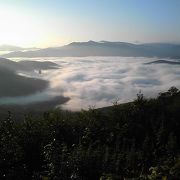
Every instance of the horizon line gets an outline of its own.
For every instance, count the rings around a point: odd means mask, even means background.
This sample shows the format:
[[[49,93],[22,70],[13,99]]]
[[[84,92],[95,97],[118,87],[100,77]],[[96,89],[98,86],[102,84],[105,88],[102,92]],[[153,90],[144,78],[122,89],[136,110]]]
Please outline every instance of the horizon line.
[[[9,43],[5,44],[7,43],[0,44],[0,47],[7,46],[9,46],[17,48],[27,49],[27,50],[30,49],[41,49],[52,48],[61,47],[69,45],[73,43],[86,43],[90,42],[103,43],[107,42],[114,43],[122,43],[137,44],[172,44],[176,45],[180,44],[180,42],[163,42],[159,41],[153,42],[155,41],[151,42],[147,42],[133,41],[123,41],[117,40],[119,41],[103,40],[97,40],[99,41],[92,40],[88,40],[86,41],[72,41],[68,43],[64,43],[64,44],[58,46],[58,45],[42,47],[34,46],[24,46],[22,45],[8,44]]]

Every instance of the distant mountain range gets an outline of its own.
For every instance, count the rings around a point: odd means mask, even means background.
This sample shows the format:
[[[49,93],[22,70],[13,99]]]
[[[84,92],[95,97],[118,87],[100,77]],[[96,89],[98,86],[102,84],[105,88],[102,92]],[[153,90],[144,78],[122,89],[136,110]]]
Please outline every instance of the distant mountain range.
[[[10,45],[4,44],[2,45],[0,45],[0,51],[18,51],[31,50],[36,50],[38,49],[34,47],[30,48],[25,48],[17,46]]]
[[[3,57],[66,57],[70,56],[73,57],[94,56],[116,56],[137,57],[154,57],[167,58],[165,57],[172,58],[180,58],[180,44],[157,43],[137,44],[128,43],[124,42],[115,42],[103,41],[97,42],[93,41],[90,41],[86,42],[73,42],[67,45],[59,47],[54,47],[36,50],[25,51],[25,52],[21,51],[21,50],[3,55]]]
[[[17,46],[2,44],[4,45],[0,45],[0,51],[16,51],[23,50],[23,48]]]

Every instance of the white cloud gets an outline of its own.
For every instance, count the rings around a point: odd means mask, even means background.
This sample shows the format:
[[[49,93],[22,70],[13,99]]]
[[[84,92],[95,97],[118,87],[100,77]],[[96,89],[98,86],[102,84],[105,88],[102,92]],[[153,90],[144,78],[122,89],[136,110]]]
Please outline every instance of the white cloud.
[[[118,98],[120,103],[130,101],[136,98],[136,94],[141,90],[146,97],[155,97],[159,92],[168,90],[172,86],[180,87],[180,65],[156,64],[143,64],[157,60],[157,58],[138,58],[130,57],[132,58],[122,57],[87,57],[77,58],[73,58],[36,58],[33,60],[44,60],[53,61],[61,65],[61,68],[57,70],[51,70],[42,73],[41,77],[50,81],[50,87],[45,92],[38,94],[29,96],[25,98],[11,98],[2,100],[14,103],[19,102],[26,103],[30,102],[47,100],[57,96],[66,96],[71,99],[62,107],[73,110],[86,109],[90,106],[100,107],[112,105],[113,102]]]
[[[145,96],[149,97],[153,97],[161,91],[166,90],[172,86],[180,87],[180,66],[164,64],[153,64],[147,65],[143,63],[158,60],[155,58],[138,58],[116,57],[85,57],[81,58],[68,58],[50,59],[60,64],[63,67],[61,69],[53,71],[44,76],[46,79],[50,80],[51,84],[49,94],[69,96],[68,97],[72,98],[62,107],[75,110],[76,109],[87,108],[90,106],[94,106],[99,107],[111,105],[114,100],[118,98],[120,101],[120,103],[130,101],[136,98],[136,94],[141,90]]]

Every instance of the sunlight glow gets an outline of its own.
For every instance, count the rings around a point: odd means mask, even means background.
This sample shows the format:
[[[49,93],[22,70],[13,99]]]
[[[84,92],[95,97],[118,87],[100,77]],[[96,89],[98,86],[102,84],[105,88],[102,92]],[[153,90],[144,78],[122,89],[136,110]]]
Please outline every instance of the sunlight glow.
[[[0,44],[10,44],[22,46],[28,46],[32,45],[32,46],[36,45],[37,41],[43,38],[42,33],[43,32],[38,31],[38,25],[37,23],[32,17],[23,15],[17,12],[10,10],[4,9],[0,9]]]
[[[48,47],[64,45],[74,41],[87,41],[92,40],[97,41],[106,40],[110,41],[139,42],[157,42],[180,43],[180,37],[179,31],[180,27],[180,17],[179,13],[180,1],[176,0],[172,1],[166,0],[153,0],[149,1],[139,0],[135,3],[131,0],[122,1],[118,0],[111,0],[113,1],[105,0],[101,1],[93,0],[89,1],[79,0],[75,1],[59,0],[4,0],[0,0],[0,44],[7,44],[25,47]]]

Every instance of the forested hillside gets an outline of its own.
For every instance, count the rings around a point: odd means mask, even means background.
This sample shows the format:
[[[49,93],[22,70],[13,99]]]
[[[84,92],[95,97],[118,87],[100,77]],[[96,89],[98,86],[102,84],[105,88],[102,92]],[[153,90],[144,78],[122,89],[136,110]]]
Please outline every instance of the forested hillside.
[[[126,178],[148,179],[152,180],[165,178],[177,180],[180,179],[180,92],[177,88],[173,87],[166,92],[160,93],[156,99],[146,99],[141,93],[137,95],[137,99],[130,103],[119,105],[116,102],[113,107],[102,109],[89,109],[88,111],[72,112],[60,110],[45,112],[41,118],[36,118],[31,115],[26,115],[23,121],[15,121],[13,115],[9,112],[6,119],[1,118],[0,125],[0,179],[36,180],[41,179],[64,180],[74,179],[79,180],[120,180]]]

